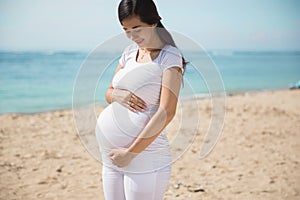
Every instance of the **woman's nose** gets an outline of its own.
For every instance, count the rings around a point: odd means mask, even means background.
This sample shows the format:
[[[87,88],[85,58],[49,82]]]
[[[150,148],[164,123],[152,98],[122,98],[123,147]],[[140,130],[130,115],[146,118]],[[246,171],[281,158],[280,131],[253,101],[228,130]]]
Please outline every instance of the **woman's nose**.
[[[134,40],[134,39],[138,38],[138,34],[136,33],[134,32],[136,31],[132,31],[130,35],[130,39]]]

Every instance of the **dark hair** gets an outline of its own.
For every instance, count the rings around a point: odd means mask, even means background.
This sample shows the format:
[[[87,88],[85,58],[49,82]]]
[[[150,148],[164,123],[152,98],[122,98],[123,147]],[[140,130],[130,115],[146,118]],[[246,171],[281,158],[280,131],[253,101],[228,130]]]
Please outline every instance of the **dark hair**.
[[[158,13],[155,3],[151,0],[122,0],[119,5],[118,10],[118,15],[120,23],[122,24],[122,21],[127,18],[134,15],[139,16],[139,17],[141,21],[150,25],[157,24],[158,29],[156,29],[161,40],[167,44],[171,45],[175,47],[176,47],[176,45],[171,35],[161,22],[161,18]],[[183,56],[182,60],[183,67],[184,69],[187,63],[184,58]]]

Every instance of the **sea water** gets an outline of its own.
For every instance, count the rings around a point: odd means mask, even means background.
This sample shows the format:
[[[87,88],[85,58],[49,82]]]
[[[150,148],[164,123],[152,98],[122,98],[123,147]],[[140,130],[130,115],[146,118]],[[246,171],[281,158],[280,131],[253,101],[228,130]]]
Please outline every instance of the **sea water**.
[[[91,73],[86,76],[86,91],[91,89],[95,91],[95,97],[92,101],[105,105],[105,92],[111,80],[118,62],[121,52],[107,53],[103,53],[91,58],[87,52],[6,52],[2,51],[0,54],[0,114],[7,113],[31,113],[62,109],[71,109],[74,84],[81,68],[86,66],[85,63],[87,58],[94,60],[96,64],[94,70],[102,72],[100,73]],[[203,56],[196,52],[185,53],[185,57],[189,63],[186,67],[184,76],[185,84],[181,91],[181,97],[185,97],[210,93],[211,83],[209,79],[213,77],[219,78],[225,84],[219,86],[220,90],[224,85],[224,89],[227,94],[231,93],[253,91],[268,90],[287,89],[293,84],[300,80],[300,51],[208,51],[208,56],[211,60],[207,67],[217,69],[212,73],[220,72],[211,76],[207,76],[201,71],[203,66],[199,66],[202,62]],[[97,84],[91,85],[88,84],[89,77],[96,75],[99,76]],[[111,59],[109,63],[107,58]]]

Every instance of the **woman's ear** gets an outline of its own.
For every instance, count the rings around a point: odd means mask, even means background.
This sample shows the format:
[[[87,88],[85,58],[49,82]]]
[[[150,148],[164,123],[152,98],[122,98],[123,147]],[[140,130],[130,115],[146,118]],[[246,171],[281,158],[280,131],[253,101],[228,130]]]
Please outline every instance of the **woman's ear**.
[[[154,23],[156,24],[152,24],[152,27],[157,27],[158,23]]]

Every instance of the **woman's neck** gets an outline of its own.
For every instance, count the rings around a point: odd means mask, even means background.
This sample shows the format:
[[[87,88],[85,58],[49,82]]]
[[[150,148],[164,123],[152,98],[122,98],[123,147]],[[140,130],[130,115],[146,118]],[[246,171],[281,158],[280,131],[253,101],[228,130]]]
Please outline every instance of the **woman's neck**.
[[[160,38],[158,36],[151,42],[151,46],[150,44],[149,46],[144,48],[145,47],[140,48],[145,52],[149,52],[148,53],[152,52],[159,51],[164,48],[164,45],[165,47],[166,43],[162,42]]]

